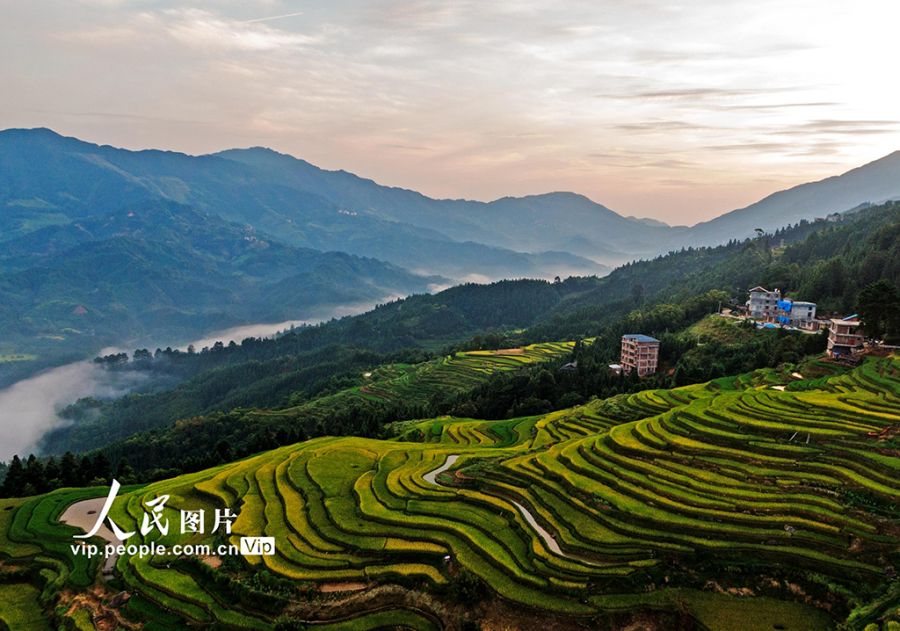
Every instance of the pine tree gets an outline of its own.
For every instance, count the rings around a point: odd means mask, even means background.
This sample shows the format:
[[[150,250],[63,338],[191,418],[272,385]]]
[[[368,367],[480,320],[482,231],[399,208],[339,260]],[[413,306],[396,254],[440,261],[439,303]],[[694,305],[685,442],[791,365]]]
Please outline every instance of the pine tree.
[[[52,490],[60,487],[61,469],[55,458],[52,456],[49,457],[44,466],[44,474],[46,490]]]
[[[89,484],[93,479],[93,471],[94,473],[93,464],[88,456],[83,456],[81,459],[77,468],[77,482],[79,486],[84,486]]]
[[[18,455],[15,455],[9,465],[6,476],[2,488],[2,495],[6,497],[14,497],[21,496],[25,487],[24,470],[22,463]]]
[[[94,457],[92,464],[93,473],[92,480],[98,479],[103,480],[108,484],[110,480],[111,468],[109,461],[103,453],[101,452]]]
[[[60,480],[61,486],[68,487],[79,486],[78,471],[78,463],[73,453],[67,451],[60,460]]]
[[[30,454],[26,462],[24,470],[25,489],[24,490],[27,495],[37,494],[46,490],[46,485],[44,475],[44,467],[34,454]]]

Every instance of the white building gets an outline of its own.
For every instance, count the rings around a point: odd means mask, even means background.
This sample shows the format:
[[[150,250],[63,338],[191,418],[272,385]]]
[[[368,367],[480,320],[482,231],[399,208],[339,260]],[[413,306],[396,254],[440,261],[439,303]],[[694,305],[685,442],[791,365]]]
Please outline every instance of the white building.
[[[779,308],[778,317],[778,321],[785,325],[803,329],[809,329],[816,328],[816,303],[800,301],[796,301],[789,299],[782,299],[777,303]]]
[[[758,319],[764,319],[775,318],[778,314],[778,301],[781,300],[781,293],[778,288],[771,292],[760,285],[749,290],[749,299],[746,304],[749,316]]]

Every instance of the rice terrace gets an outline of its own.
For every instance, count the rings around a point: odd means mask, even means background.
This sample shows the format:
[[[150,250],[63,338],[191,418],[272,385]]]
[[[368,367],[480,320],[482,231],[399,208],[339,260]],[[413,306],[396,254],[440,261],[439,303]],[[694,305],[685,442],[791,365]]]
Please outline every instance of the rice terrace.
[[[171,628],[181,625],[234,629],[464,629],[477,608],[484,628],[527,628],[531,615],[547,615],[547,629],[609,628],[610,621],[633,622],[635,629],[781,630],[897,628],[900,557],[898,421],[900,414],[900,358],[870,357],[856,369],[824,370],[813,380],[766,370],[668,390],[647,390],[600,400],[543,415],[494,421],[445,417],[394,424],[392,438],[323,437],[276,449],[230,464],[121,491],[110,515],[125,530],[137,530],[146,502],[167,494],[166,515],[177,523],[179,510],[230,508],[237,516],[231,535],[152,533],[142,543],[234,544],[240,536],[274,536],[278,546],[274,556],[119,556],[114,577],[99,578],[101,560],[71,553],[74,529],[59,522],[60,514],[73,502],[104,496],[107,488],[64,489],[33,498],[0,500],[0,543],[7,554],[0,569],[21,579],[4,582],[0,617],[9,629],[51,629],[35,612],[52,601],[69,628]],[[357,391],[356,396],[401,396],[410,371],[372,377],[386,387]],[[492,362],[526,361],[535,350],[523,354],[483,353]],[[119,592],[129,592],[130,600],[110,607]],[[455,372],[453,361],[431,369]]]

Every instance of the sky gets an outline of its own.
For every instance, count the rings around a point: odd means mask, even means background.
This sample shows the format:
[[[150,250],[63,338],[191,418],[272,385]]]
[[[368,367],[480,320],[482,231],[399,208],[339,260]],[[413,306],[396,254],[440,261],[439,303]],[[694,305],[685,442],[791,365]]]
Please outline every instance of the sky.
[[[535,1],[217,0],[198,3],[143,0],[0,0],[0,127],[46,127],[93,142],[136,149],[153,147],[200,154],[232,147],[264,145],[330,169],[345,169],[385,184],[415,189],[430,196],[484,200],[561,190],[579,192],[621,213],[688,225],[751,203],[776,190],[837,174],[900,149],[900,83],[894,78],[900,5],[894,0],[735,0],[663,2],[648,0]]]

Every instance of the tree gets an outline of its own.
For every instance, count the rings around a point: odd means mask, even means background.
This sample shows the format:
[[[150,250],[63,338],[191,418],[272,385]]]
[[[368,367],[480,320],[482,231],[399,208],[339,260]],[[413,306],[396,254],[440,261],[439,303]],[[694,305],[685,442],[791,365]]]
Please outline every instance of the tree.
[[[631,296],[632,300],[636,306],[641,306],[644,302],[645,293],[645,289],[643,284],[639,282],[633,282],[631,286]]]
[[[67,487],[79,486],[78,471],[78,464],[76,458],[73,453],[67,451],[62,457],[60,463],[60,481],[62,486]]]
[[[22,495],[26,483],[24,473],[24,468],[18,455],[15,455],[9,465],[6,476],[2,488],[2,495],[6,497],[14,497]]]
[[[881,339],[887,334],[893,335],[897,333],[897,324],[900,319],[898,315],[900,308],[900,300],[896,287],[888,280],[882,279],[865,287],[859,294],[858,303],[858,310],[865,330],[870,337]]]
[[[111,466],[109,461],[102,452],[95,456],[92,463],[93,473],[92,480],[102,480],[108,484],[111,472]]]
[[[47,490],[59,488],[60,484],[61,470],[55,458],[52,455],[46,462],[44,466],[44,477]]]
[[[36,494],[45,490],[44,468],[42,463],[38,460],[34,454],[30,454],[25,464],[24,473],[25,488],[23,490],[23,494],[28,495]]]
[[[79,486],[82,486],[90,484],[94,477],[94,467],[92,462],[88,456],[83,456],[79,462],[77,469],[76,476]]]

